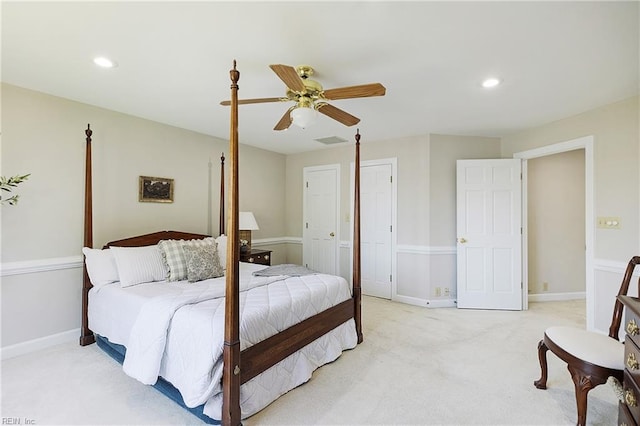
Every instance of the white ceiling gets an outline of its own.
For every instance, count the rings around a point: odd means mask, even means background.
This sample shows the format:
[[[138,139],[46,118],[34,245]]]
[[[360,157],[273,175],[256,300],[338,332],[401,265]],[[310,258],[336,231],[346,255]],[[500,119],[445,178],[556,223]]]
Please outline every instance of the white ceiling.
[[[271,130],[290,104],[280,103],[240,105],[239,142],[282,153],[293,153],[326,147],[312,139],[338,136],[352,141],[357,126],[364,142],[432,133],[498,137],[574,115],[639,93],[639,2],[137,2],[2,2],[2,81],[12,84],[227,139],[229,135],[229,109],[218,104],[229,97],[229,71],[235,58],[241,73],[239,98],[277,97],[284,95],[284,83],[269,69],[268,64],[311,65],[316,69],[315,77],[326,89],[380,81],[388,89],[385,97],[332,101],[334,105],[362,119],[356,127],[346,127],[322,115],[313,127],[303,130],[293,126],[283,133]],[[91,62],[96,55],[108,55],[120,65],[112,70],[99,69]],[[500,87],[488,91],[479,85],[489,75],[505,80]]]

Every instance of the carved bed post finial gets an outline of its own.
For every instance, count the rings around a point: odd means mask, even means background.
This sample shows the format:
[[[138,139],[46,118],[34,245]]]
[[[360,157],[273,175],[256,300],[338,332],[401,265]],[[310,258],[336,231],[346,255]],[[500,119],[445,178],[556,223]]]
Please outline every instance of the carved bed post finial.
[[[361,268],[360,245],[360,139],[359,128],[355,136],[356,143],[355,146],[354,195],[354,209],[353,254],[353,288],[354,310],[354,320],[355,320],[358,343],[362,343],[363,339],[361,320]]]

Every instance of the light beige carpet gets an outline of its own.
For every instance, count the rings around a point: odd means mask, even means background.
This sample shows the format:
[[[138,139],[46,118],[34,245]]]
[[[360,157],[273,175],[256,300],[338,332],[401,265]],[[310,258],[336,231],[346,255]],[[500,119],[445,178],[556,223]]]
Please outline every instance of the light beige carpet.
[[[243,422],[247,426],[269,424],[277,425],[406,424],[442,425],[575,425],[576,414],[573,384],[565,365],[549,352],[548,390],[538,390],[532,384],[540,375],[537,357],[537,344],[547,326],[558,324],[584,326],[584,301],[532,303],[528,312],[461,310],[452,308],[428,309],[366,297],[363,301],[364,342],[355,349],[344,353],[338,360],[317,370],[309,382],[286,394],[261,412]],[[142,385],[124,374],[119,365],[94,345],[83,347],[72,344],[65,344],[47,350],[2,361],[2,400],[1,416],[34,420],[36,424],[201,424],[200,420],[184,410],[152,388]],[[617,401],[613,391],[607,384],[590,391],[588,421],[592,425],[616,425]]]

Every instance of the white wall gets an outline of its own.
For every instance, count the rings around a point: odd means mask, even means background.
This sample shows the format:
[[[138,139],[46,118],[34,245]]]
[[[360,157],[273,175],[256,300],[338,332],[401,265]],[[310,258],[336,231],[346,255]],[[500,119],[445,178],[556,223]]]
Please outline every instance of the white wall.
[[[228,141],[13,86],[2,84],[2,175],[31,174],[30,179],[18,187],[19,205],[1,207],[2,315],[2,348],[13,348],[17,345],[76,329],[80,326],[81,253],[83,232],[85,129],[90,122],[93,132],[94,247],[100,247],[105,243],[119,238],[167,229],[206,233],[208,228],[208,162],[212,160],[212,234],[218,234],[218,224],[220,175],[219,160],[222,151],[228,156]],[[240,145],[240,209],[253,211],[261,229],[252,233],[258,244],[274,250],[274,261],[286,261],[286,245],[281,243],[285,227],[284,201],[285,155]],[[175,178],[174,203],[138,203],[138,179],[140,175]]]

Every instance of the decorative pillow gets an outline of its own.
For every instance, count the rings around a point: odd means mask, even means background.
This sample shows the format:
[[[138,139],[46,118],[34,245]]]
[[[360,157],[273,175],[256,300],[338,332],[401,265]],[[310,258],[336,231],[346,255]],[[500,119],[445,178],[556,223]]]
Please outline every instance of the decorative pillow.
[[[183,249],[185,245],[193,246],[214,245],[216,240],[212,237],[208,237],[203,239],[185,240],[163,240],[158,243],[158,246],[161,251],[165,264],[168,270],[167,281],[178,281],[187,279],[187,272],[186,261]]]
[[[220,264],[216,245],[206,245],[202,246],[184,245],[183,248],[187,265],[187,278],[189,282],[194,282],[212,278],[216,278],[224,275],[224,271]]]
[[[148,282],[161,281],[166,279],[167,271],[162,258],[162,254],[156,244],[152,246],[134,247],[110,247],[117,265],[121,286],[126,287]]]
[[[217,247],[218,255],[220,262],[221,267],[222,265],[223,270],[226,270],[226,266],[227,244],[227,236],[223,234],[223,235],[218,236],[215,240],[217,244]]]
[[[108,249],[103,250],[85,247],[81,250],[85,256],[85,262],[90,280],[94,287],[99,287],[110,283],[119,281],[118,270],[112,252]]]

